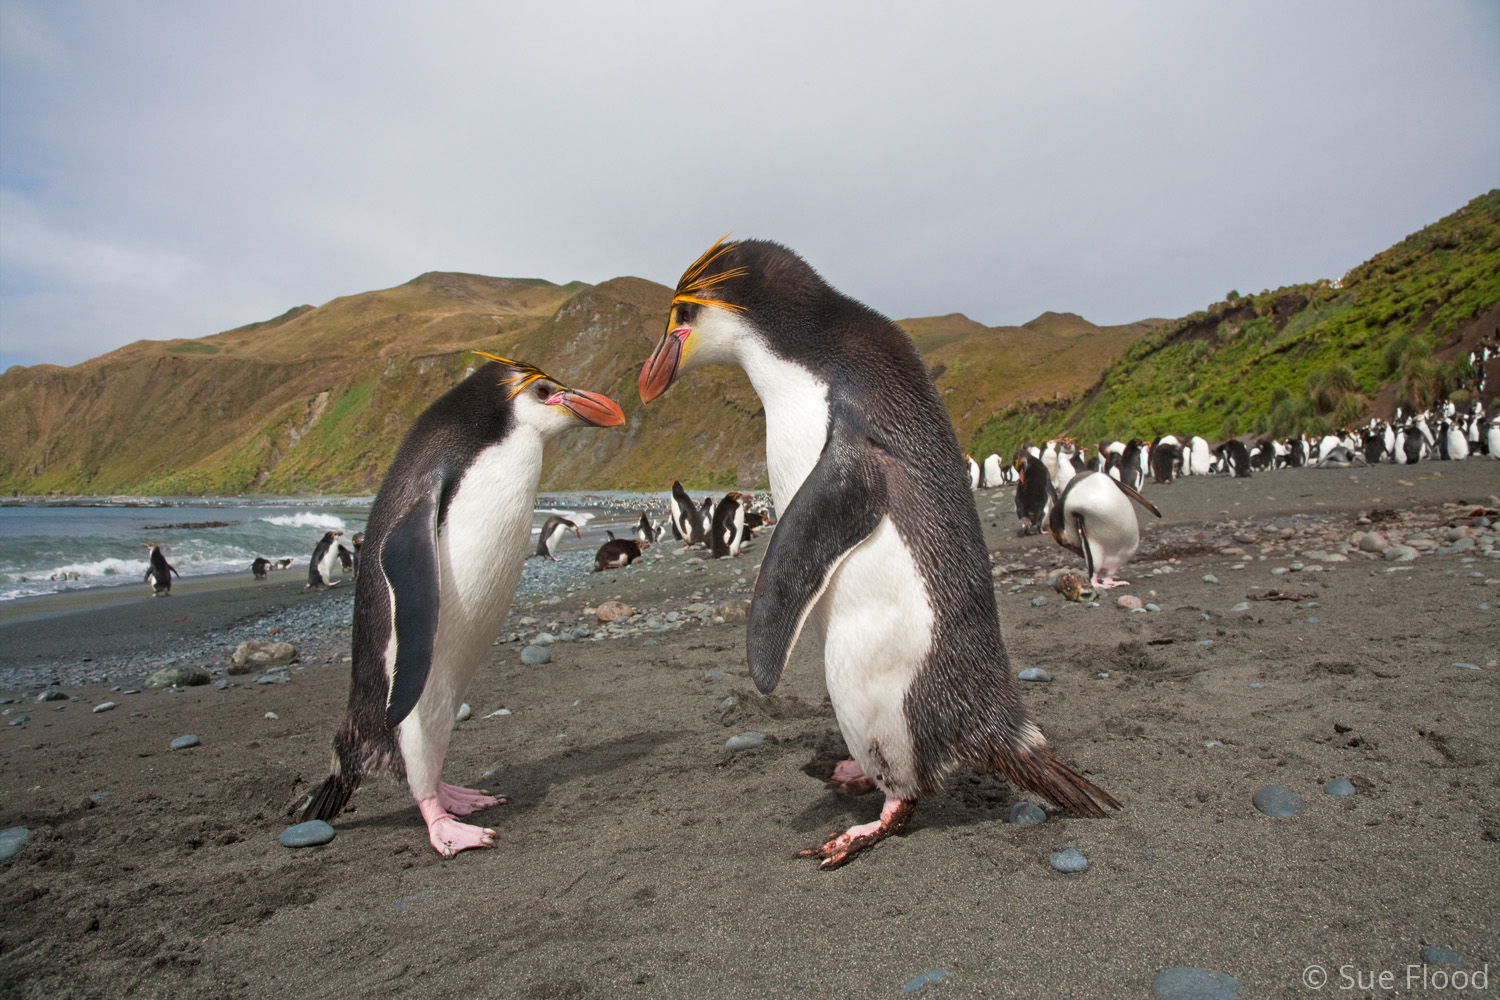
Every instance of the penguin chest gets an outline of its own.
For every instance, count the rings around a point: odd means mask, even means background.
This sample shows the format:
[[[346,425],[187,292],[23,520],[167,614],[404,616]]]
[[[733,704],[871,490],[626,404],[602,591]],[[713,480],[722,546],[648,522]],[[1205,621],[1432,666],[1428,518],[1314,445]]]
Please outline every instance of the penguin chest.
[[[480,453],[466,471],[452,497],[439,531],[438,548],[440,579],[439,625],[435,658],[448,656],[479,662],[502,625],[526,557],[536,490],[541,467],[542,442],[533,435],[518,433]]]
[[[868,538],[845,557],[819,603],[817,615],[823,631],[826,682],[830,698],[850,752],[863,769],[891,793],[915,795],[918,781],[912,735],[904,706],[909,688],[928,658],[936,616],[931,599],[913,557],[888,516]]]

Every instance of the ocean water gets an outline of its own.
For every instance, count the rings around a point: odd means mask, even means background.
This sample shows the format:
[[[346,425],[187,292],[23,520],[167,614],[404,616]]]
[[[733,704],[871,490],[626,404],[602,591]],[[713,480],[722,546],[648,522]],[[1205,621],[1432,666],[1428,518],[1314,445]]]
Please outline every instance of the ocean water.
[[[364,528],[374,497],[265,498],[118,497],[5,502],[0,508],[0,601],[85,588],[141,586],[151,552],[144,543],[156,542],[182,577],[243,573],[248,577],[254,558],[293,559],[290,569],[273,571],[271,578],[305,578],[312,549],[327,530],[344,531],[344,541]],[[607,529],[628,538],[641,509],[664,519],[668,494],[579,493],[541,496],[533,515],[533,543],[547,517],[557,513],[581,523],[583,540],[569,534],[558,550],[595,549],[606,540]]]

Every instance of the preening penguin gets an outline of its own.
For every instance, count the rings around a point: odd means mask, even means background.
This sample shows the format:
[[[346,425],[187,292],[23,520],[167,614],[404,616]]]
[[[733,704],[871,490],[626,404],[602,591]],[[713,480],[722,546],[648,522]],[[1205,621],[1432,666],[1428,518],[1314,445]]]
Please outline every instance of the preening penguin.
[[[660,535],[660,531],[648,518],[646,513],[642,511],[638,522],[634,530],[637,542],[645,545],[649,545],[657,541]]]
[[[326,532],[315,546],[309,565],[308,581],[305,588],[321,588],[325,586],[337,586],[337,581],[331,580],[335,568],[340,562],[337,539],[344,532],[333,530]]]
[[[531,365],[495,357],[421,413],[401,444],[373,504],[365,532],[364,564],[356,578],[351,686],[346,717],[334,740],[332,773],[304,810],[304,818],[333,819],[365,776],[387,766],[403,770],[429,831],[429,843],[445,857],[467,848],[491,846],[492,832],[454,819],[500,801],[487,793],[446,784],[439,779],[455,716],[471,678],[501,628],[525,560],[545,441],[565,430],[584,425],[607,427],[625,422],[619,407],[605,396],[566,387]]]
[[[1051,482],[1043,462],[1036,456],[1023,452],[1015,458],[1014,467],[1019,477],[1014,499],[1016,513],[1022,527],[1021,535],[1040,533],[1045,527],[1046,513]]]
[[[1131,501],[1138,503],[1160,518],[1161,512],[1133,488],[1104,474],[1088,472],[1079,474],[1060,495],[1053,493],[1048,517],[1048,531],[1059,544],[1083,556],[1090,575],[1090,585],[1099,591],[1129,585],[1128,581],[1114,580],[1113,575],[1133,558],[1139,547],[1139,527]]]
[[[152,587],[153,597],[170,596],[172,582],[171,575],[176,574],[180,580],[181,575],[166,559],[157,543],[147,542],[142,544],[150,549],[149,563],[143,579]]]
[[[889,835],[903,832],[919,798],[938,792],[949,773],[966,766],[996,769],[1022,788],[1046,796],[1076,814],[1100,817],[1115,799],[1056,760],[1020,700],[1001,636],[987,557],[962,452],[926,367],[909,339],[888,319],[831,288],[800,257],[774,242],[719,242],[688,269],[676,289],[665,334],[640,374],[640,396],[648,402],[665,392],[684,371],[707,364],[731,364],[743,367],[765,408],[767,467],[781,521],[766,550],[749,611],[747,647],[751,673],[763,693],[774,689],[803,627],[821,637],[829,697],[853,760],[836,772],[843,781],[871,781],[886,794],[879,820],[844,831],[804,853],[831,869]]]
[[[272,565],[269,560],[262,556],[257,556],[253,562],[251,568],[253,576],[257,579],[266,579],[269,571]]]
[[[576,523],[559,515],[552,515],[544,524],[539,534],[535,555],[544,557],[554,561],[560,561],[552,552],[553,548],[570,529],[581,541],[581,534]]]
[[[649,547],[649,543],[643,543],[628,539],[617,539],[610,532],[610,538],[597,550],[594,565],[594,572],[625,567],[640,558],[643,550]]]

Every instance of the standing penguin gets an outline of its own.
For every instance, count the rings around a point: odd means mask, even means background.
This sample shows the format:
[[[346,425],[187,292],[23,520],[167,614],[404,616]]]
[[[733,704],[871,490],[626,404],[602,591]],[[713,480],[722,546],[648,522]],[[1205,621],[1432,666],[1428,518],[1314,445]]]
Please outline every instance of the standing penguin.
[[[1131,501],[1137,502],[1160,518],[1161,512],[1133,488],[1102,473],[1084,473],[1077,476],[1061,494],[1052,494],[1047,526],[1050,534],[1063,547],[1083,556],[1090,578],[1090,585],[1098,591],[1129,585],[1128,581],[1115,581],[1112,575],[1134,557],[1139,547],[1140,530]]]
[[[1046,796],[1077,815],[1101,816],[1116,800],[1056,759],[1020,699],[1001,636],[984,541],[954,430],[914,344],[890,320],[831,288],[796,253],[765,241],[719,242],[688,269],[676,288],[665,334],[639,375],[641,397],[648,402],[665,392],[683,371],[709,364],[732,364],[745,370],[766,411],[768,473],[780,518],[755,583],[746,639],[750,671],[762,693],[774,689],[803,627],[821,636],[829,696],[852,759],[834,773],[843,782],[872,782],[886,794],[879,819],[836,835],[803,853],[835,868],[882,839],[904,831],[919,798],[937,793],[947,776],[965,765],[996,770],[1025,790]]]
[[[642,511],[638,522],[635,528],[635,535],[638,543],[649,545],[657,541],[660,535],[660,531],[648,518],[646,512]]]
[[[702,540],[701,524],[697,516],[697,510],[691,499],[679,481],[674,479],[670,498],[670,517],[675,536],[684,542],[684,551]]]
[[[699,519],[701,534],[701,540],[705,547],[711,547],[711,538],[713,526],[715,505],[712,495],[704,498],[702,505],[699,511]]]
[[[615,427],[625,422],[619,407],[605,396],[566,387],[530,364],[493,358],[419,415],[398,450],[371,509],[365,532],[366,564],[356,578],[351,687],[346,717],[334,740],[332,772],[304,811],[304,818],[330,820],[342,811],[361,779],[383,767],[403,768],[435,849],[445,857],[468,848],[492,846],[493,832],[454,819],[501,801],[484,792],[446,784],[439,779],[455,716],[474,672],[502,626],[526,557],[544,444],[562,431],[579,426]]]
[[[991,453],[985,460],[982,467],[983,479],[982,485],[992,489],[1005,484],[1005,476],[1002,463],[998,454]]]
[[[569,530],[573,531],[576,537],[581,540],[581,534],[576,523],[559,515],[552,515],[544,524],[539,534],[537,547],[534,554],[555,561],[559,561],[552,551],[553,548]]]
[[[149,565],[145,572],[144,579],[152,588],[154,597],[170,596],[172,574],[176,574],[180,580],[181,575],[166,559],[157,543],[147,542],[142,544],[150,549]]]
[[[327,586],[337,586],[337,581],[331,581],[334,569],[340,560],[336,538],[342,535],[342,531],[331,530],[326,532],[315,546],[309,565],[308,581],[305,589],[320,588]]]
[[[253,562],[251,568],[254,578],[259,579],[266,579],[272,564],[269,560],[262,556],[257,556]]]
[[[729,556],[737,557],[741,555],[745,524],[745,507],[738,492],[728,492],[718,504],[714,512],[710,546],[711,553],[714,558]]]
[[[1014,467],[1019,477],[1014,499],[1017,516],[1022,525],[1021,535],[1040,533],[1045,527],[1047,506],[1051,483],[1046,469],[1041,460],[1033,455],[1023,452],[1016,457]]]

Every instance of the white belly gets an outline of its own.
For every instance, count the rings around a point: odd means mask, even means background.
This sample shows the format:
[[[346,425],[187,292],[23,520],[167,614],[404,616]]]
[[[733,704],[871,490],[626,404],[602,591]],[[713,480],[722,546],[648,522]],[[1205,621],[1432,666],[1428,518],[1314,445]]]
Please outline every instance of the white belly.
[[[1111,572],[1125,565],[1135,554],[1139,546],[1139,525],[1130,499],[1114,484],[1099,476],[1091,476],[1075,486],[1066,501],[1065,537],[1070,544],[1081,546],[1082,541],[1072,514],[1077,512],[1082,514],[1093,562],[1098,570]]]

